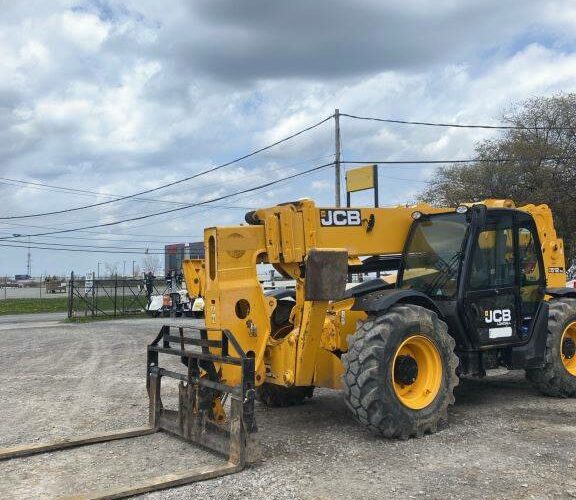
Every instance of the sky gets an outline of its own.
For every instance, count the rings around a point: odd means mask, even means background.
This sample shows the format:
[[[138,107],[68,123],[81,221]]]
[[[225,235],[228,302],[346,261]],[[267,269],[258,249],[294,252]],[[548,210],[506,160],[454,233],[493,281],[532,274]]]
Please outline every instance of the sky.
[[[204,226],[240,224],[247,210],[309,196],[323,206],[334,204],[334,170],[326,169],[216,203],[138,221],[83,231],[26,238],[31,234],[103,224],[217,198],[333,161],[334,157],[334,125],[332,121],[266,152],[212,173],[144,196],[60,215],[15,219],[1,219],[83,206],[146,190],[198,173],[262,147],[330,116],[336,108],[348,114],[417,121],[498,124],[504,111],[530,97],[576,91],[576,3],[572,0],[355,0],[294,0],[287,2],[264,0],[177,1],[131,0],[0,0],[0,245],[33,245],[100,252],[32,249],[32,275],[80,273],[116,265],[119,270],[141,264],[146,248],[150,256],[162,252],[164,244],[201,240]],[[403,160],[453,160],[473,157],[475,142],[498,135],[495,131],[422,127],[362,121],[341,117],[342,159],[364,161]],[[434,174],[434,167],[415,164],[380,168],[380,204],[412,203]],[[26,248],[0,246],[0,276],[26,272]],[[369,193],[354,195],[354,204],[370,204]]]

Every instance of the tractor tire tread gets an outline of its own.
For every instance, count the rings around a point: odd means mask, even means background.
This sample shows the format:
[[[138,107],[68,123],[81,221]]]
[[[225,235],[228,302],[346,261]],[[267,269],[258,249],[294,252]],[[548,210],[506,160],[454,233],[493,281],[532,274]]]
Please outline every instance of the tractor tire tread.
[[[436,313],[420,306],[409,304],[398,304],[391,307],[386,313],[368,317],[359,323],[355,334],[348,337],[348,352],[342,355],[342,359],[345,371],[342,378],[345,402],[355,419],[368,428],[372,432],[387,438],[406,439],[436,432],[447,423],[448,406],[454,403],[453,391],[459,380],[456,374],[458,359],[454,353],[455,343],[448,333],[447,325],[439,319]],[[436,405],[433,412],[415,412],[404,407],[398,400],[384,397],[379,378],[379,364],[393,347],[387,341],[393,331],[407,330],[415,325],[434,333],[440,352],[445,354],[447,373],[439,396],[430,406]]]
[[[543,394],[548,396],[562,398],[576,398],[576,378],[568,373],[561,362],[560,341],[567,323],[576,321],[576,299],[566,298],[550,299],[549,308],[548,332],[545,351],[545,365],[541,368],[526,369],[526,378],[531,382],[533,386]]]

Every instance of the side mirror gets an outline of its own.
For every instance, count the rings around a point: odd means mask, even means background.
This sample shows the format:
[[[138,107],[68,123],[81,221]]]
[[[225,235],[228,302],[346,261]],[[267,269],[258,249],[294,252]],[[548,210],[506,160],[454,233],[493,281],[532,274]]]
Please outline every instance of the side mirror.
[[[339,249],[331,249],[327,250],[311,249],[308,253],[306,260],[305,273],[305,300],[324,301],[341,299],[345,292],[347,279],[348,267],[348,251]]]

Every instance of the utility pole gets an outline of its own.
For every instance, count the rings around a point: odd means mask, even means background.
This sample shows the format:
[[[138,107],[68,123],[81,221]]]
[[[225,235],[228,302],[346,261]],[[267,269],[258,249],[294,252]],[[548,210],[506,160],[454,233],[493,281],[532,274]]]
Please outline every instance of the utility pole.
[[[30,277],[31,277],[31,260],[30,241],[30,236],[28,236],[28,240],[27,257],[27,276]]]
[[[340,208],[341,204],[341,172],[340,157],[341,153],[340,138],[340,128],[339,115],[340,117],[339,109],[335,109],[334,117],[335,121],[335,206]]]

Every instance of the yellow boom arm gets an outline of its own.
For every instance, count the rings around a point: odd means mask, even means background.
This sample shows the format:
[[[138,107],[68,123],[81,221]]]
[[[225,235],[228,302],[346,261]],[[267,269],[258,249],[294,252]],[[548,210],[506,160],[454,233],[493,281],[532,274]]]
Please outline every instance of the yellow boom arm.
[[[454,208],[436,208],[428,205],[402,206],[391,208],[318,208],[310,199],[258,210],[250,215],[251,226],[213,227],[205,230],[205,315],[207,328],[229,329],[236,337],[245,351],[256,359],[256,383],[261,385],[266,380],[283,385],[319,385],[317,378],[321,376],[317,366],[322,365],[321,373],[336,373],[341,365],[338,358],[327,350],[319,349],[319,345],[331,344],[337,347],[339,336],[333,335],[338,313],[325,297],[321,300],[305,300],[305,261],[311,249],[346,252],[349,264],[360,264],[360,256],[398,254],[402,252],[412,221],[412,215],[416,210],[428,214],[454,211]],[[276,306],[276,298],[264,294],[257,275],[257,264],[270,264],[283,274],[296,280],[296,303],[292,311],[293,330],[279,340],[271,338],[271,315]],[[565,286],[563,241],[557,238],[550,210],[546,205],[528,205],[519,209],[531,213],[536,222],[542,246],[549,286]],[[222,377],[232,383],[236,382],[239,375],[235,367],[222,367]],[[484,204],[490,207],[514,208],[514,204],[509,200],[485,200]]]

